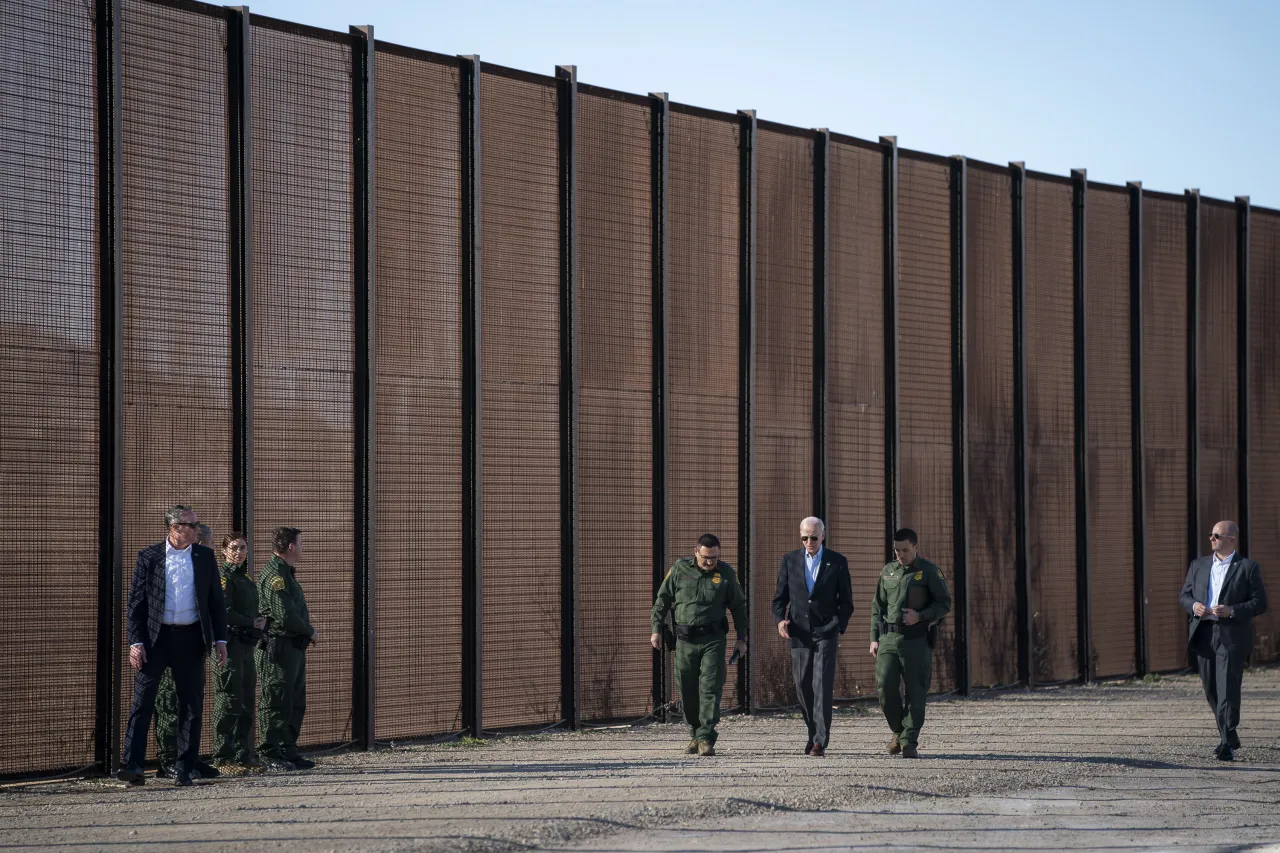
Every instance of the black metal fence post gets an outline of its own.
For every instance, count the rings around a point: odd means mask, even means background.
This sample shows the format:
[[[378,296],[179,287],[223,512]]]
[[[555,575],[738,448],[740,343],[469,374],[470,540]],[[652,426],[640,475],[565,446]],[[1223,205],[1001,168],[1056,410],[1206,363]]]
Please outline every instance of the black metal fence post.
[[[1186,238],[1187,242],[1187,360],[1186,366],[1187,398],[1188,502],[1187,506],[1189,535],[1187,557],[1188,562],[1198,558],[1201,547],[1201,526],[1199,492],[1199,437],[1198,364],[1199,334],[1198,327],[1200,292],[1200,193],[1198,189],[1185,190],[1187,206]]]
[[[898,381],[898,355],[899,347],[898,324],[899,273],[898,260],[898,146],[896,136],[882,136],[879,141],[882,151],[883,304],[885,438],[884,442],[885,514],[885,561],[893,560],[893,538],[900,519],[900,470],[898,462],[900,439],[898,412],[899,386]]]
[[[121,258],[121,144],[122,98],[120,82],[120,0],[95,0],[97,158],[96,165],[98,238],[99,328],[98,581],[97,638],[95,685],[95,761],[104,773],[111,773],[120,757],[120,732],[119,697],[122,678],[121,661],[123,570],[122,396],[123,370],[123,282]]]
[[[1073,192],[1073,356],[1074,418],[1074,468],[1075,490],[1077,639],[1079,676],[1087,683],[1093,679],[1089,578],[1089,502],[1087,384],[1087,260],[1086,256],[1087,172],[1081,168],[1071,171]]]
[[[1237,211],[1237,357],[1238,495],[1238,514],[1240,530],[1238,544],[1243,554],[1249,555],[1250,530],[1249,403],[1249,356],[1251,343],[1249,309],[1250,299],[1250,227],[1251,205],[1248,195],[1235,198]]]
[[[811,514],[825,520],[828,512],[827,383],[827,299],[829,259],[829,172],[831,139],[829,130],[821,129],[815,132],[813,155],[814,167],[813,254],[813,490]]]
[[[228,112],[228,224],[231,390],[232,420],[232,504],[233,528],[250,537],[253,529],[252,400],[252,174],[250,10],[247,6],[227,8]],[[247,560],[252,571],[252,548]]]
[[[355,554],[352,737],[363,749],[375,748],[375,578],[376,444],[376,185],[374,128],[375,116],[375,46],[373,26],[350,27],[352,38],[353,219],[354,275],[353,309],[354,317],[353,424]]]
[[[580,722],[578,632],[579,593],[577,523],[577,468],[578,464],[577,419],[578,378],[576,337],[578,256],[576,222],[576,113],[577,85],[576,66],[561,66],[556,68],[558,133],[560,274],[559,316],[560,328],[560,363],[559,384],[561,564],[561,715],[571,729],[577,729]]]
[[[951,195],[952,352],[953,532],[955,590],[954,594],[955,630],[956,690],[961,695],[968,695],[970,674],[969,636],[970,622],[967,568],[968,505],[969,501],[968,452],[966,313],[967,302],[967,161],[962,155],[951,159]]]
[[[1134,617],[1135,665],[1138,675],[1145,675],[1149,667],[1147,629],[1147,593],[1145,481],[1145,446],[1143,364],[1143,190],[1140,181],[1127,184],[1129,196],[1129,241],[1131,425],[1134,552]]]
[[[668,544],[667,444],[668,432],[667,405],[666,303],[669,240],[668,215],[669,137],[669,100],[666,93],[652,93],[650,97],[651,123],[651,190],[652,220],[651,224],[652,324],[652,521],[653,529],[652,596],[654,600],[665,576]],[[652,705],[656,716],[665,721],[667,700],[666,651],[657,649],[653,653]]]
[[[481,185],[482,151],[480,109],[481,62],[479,56],[460,57],[461,214],[462,366],[462,535],[462,729],[477,738],[483,735],[482,610],[481,371],[481,304],[482,298]]]
[[[739,347],[739,434],[738,476],[739,574],[747,595],[748,635],[751,648],[738,666],[738,686],[741,707],[749,712],[753,709],[750,674],[753,649],[756,639],[749,627],[753,616],[752,595],[753,469],[753,422],[755,341],[754,324],[756,252],[756,149],[757,118],[754,110],[740,110],[740,230],[739,253],[740,288]]]
[[[1015,578],[1018,678],[1021,683],[1034,687],[1034,664],[1033,657],[1028,504],[1029,499],[1026,286],[1026,172],[1024,162],[1010,162],[1012,202],[1012,230],[1014,426],[1015,483]]]

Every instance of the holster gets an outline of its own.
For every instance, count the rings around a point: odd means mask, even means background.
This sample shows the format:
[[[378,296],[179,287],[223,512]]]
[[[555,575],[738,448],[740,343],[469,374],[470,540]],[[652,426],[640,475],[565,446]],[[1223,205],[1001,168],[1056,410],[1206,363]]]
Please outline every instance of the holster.
[[[938,638],[940,621],[935,621],[930,623],[929,624],[926,634],[927,643],[930,649],[935,648]]]

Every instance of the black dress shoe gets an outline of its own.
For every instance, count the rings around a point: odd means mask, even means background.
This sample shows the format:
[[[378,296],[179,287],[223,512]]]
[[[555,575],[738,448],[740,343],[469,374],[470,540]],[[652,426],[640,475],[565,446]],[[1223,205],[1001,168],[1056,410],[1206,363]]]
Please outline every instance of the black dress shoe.
[[[217,777],[221,774],[218,769],[207,763],[202,761],[196,761],[194,767],[194,771],[200,778],[207,779],[212,779]]]
[[[1229,745],[1223,744],[1216,748],[1214,752],[1215,757],[1221,761],[1234,761],[1234,754],[1232,749]]]
[[[807,742],[804,751],[804,755],[810,755],[812,751],[814,744],[811,742]]]
[[[294,764],[286,760],[278,758],[267,758],[264,765],[267,771],[288,772],[295,770]]]
[[[156,779],[170,779],[174,778],[175,773],[173,764],[169,762],[160,762],[157,768],[156,775]]]
[[[1227,745],[1233,750],[1239,750],[1241,747],[1241,743],[1238,736],[1234,730],[1227,733]]]
[[[288,759],[296,770],[306,770],[313,769],[316,765],[314,762],[301,756],[296,756]]]
[[[175,770],[174,777],[174,782],[177,787],[184,787],[193,786],[194,783],[191,772],[184,769],[179,770]]]
[[[115,775],[117,779],[132,786],[141,786],[145,784],[145,780],[144,773],[141,767],[136,764],[130,763],[120,767]]]

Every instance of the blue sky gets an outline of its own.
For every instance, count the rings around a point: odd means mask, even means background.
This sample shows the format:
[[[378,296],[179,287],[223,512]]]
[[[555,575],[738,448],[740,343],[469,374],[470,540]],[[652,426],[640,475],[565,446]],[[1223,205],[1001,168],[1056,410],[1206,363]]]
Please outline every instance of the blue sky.
[[[712,2],[653,0],[644,3],[466,0],[451,3],[381,0],[251,0],[251,12],[336,29],[372,23],[379,39],[450,54],[477,53],[486,61],[549,74],[557,64],[577,64],[581,81],[639,93],[666,91],[677,101],[730,111],[754,107],[761,118],[870,138],[895,133],[904,147],[1001,163],[1024,159],[1029,168],[1058,173],[1085,166],[1093,179],[1117,183],[1140,179],[1147,188],[1178,193],[1190,186],[1222,199],[1248,194],[1256,204],[1280,209],[1280,0],[1130,0],[1037,3],[975,2]]]

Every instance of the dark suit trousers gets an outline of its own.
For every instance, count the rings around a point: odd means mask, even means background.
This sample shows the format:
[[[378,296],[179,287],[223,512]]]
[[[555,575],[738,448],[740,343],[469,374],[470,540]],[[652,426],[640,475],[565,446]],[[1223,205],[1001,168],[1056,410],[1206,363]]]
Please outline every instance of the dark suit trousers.
[[[809,742],[827,748],[832,717],[835,664],[838,645],[838,634],[827,638],[810,641],[810,645],[791,648],[792,668],[802,715],[807,727]]]
[[[162,626],[155,641],[147,652],[147,661],[136,675],[133,702],[129,715],[123,749],[123,762],[141,765],[145,762],[147,738],[160,681],[166,668],[171,669],[177,696],[177,763],[190,772],[198,758],[201,735],[206,651],[199,622],[188,626]]]
[[[1221,744],[1238,748],[1239,742],[1236,732],[1239,720],[1244,659],[1243,653],[1234,653],[1215,641],[1213,623],[1205,620],[1197,629],[1190,642],[1190,652],[1199,673],[1206,698],[1215,715]]]

